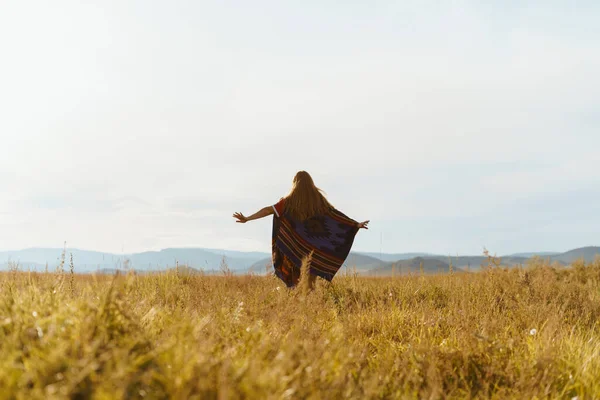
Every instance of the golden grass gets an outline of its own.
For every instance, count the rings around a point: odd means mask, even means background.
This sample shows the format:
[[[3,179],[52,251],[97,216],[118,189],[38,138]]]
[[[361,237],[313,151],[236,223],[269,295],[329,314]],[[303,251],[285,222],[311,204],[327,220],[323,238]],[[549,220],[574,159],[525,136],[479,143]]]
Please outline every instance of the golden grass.
[[[99,399],[142,398],[208,399],[245,398],[274,399],[393,398],[596,398],[600,396],[600,344],[598,335],[600,312],[600,261],[585,266],[582,262],[569,269],[554,268],[539,262],[524,269],[492,268],[481,273],[383,278],[337,277],[331,285],[318,279],[315,291],[287,290],[275,277],[187,276],[177,272],[143,276],[103,276],[9,272],[0,275],[0,398],[95,398]]]

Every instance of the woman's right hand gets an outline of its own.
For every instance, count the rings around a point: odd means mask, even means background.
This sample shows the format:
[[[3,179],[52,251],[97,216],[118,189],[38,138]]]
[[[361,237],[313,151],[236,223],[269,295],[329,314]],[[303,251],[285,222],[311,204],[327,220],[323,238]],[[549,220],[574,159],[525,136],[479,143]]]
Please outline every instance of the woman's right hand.
[[[359,229],[367,229],[368,231],[368,225],[370,221],[368,220],[363,222],[358,223],[358,225],[357,225]]]

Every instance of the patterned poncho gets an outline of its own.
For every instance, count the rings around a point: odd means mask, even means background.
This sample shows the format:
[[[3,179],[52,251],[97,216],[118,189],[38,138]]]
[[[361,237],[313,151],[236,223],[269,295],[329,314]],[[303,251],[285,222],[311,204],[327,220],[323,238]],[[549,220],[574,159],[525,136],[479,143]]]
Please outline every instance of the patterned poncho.
[[[283,211],[283,204],[281,202],[274,206],[275,214],[273,220],[272,246],[273,264],[276,275],[289,287],[295,286],[299,282],[301,262],[312,253],[310,265],[310,273],[331,281],[344,262],[349,253],[358,230],[357,222],[332,207],[328,214],[315,216],[304,221],[297,221]]]

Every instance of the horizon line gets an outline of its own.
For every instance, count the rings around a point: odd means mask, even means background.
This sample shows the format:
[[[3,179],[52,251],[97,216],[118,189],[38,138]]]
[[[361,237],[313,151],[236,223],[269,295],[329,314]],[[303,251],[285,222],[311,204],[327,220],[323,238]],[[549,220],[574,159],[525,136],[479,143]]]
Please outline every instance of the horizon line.
[[[167,250],[183,250],[187,249],[196,250],[202,250],[216,252],[220,251],[244,253],[251,253],[270,254],[270,252],[253,250],[237,250],[207,247],[194,246],[172,247],[166,247],[159,250],[145,250],[136,252],[124,253],[86,249],[74,247],[71,248],[67,246],[63,248],[59,247],[37,247],[28,247],[15,250],[0,250],[0,253],[9,252],[17,252],[31,250],[56,250],[61,251],[65,249],[109,254],[122,256],[154,252],[159,252]],[[441,252],[419,251],[391,252],[356,250],[351,250],[351,253],[368,253],[371,255],[395,255],[422,254],[428,256],[458,257],[464,256],[480,256],[476,254],[446,254]],[[591,247],[600,247],[596,245],[585,245],[576,247],[563,251],[522,251],[512,252],[500,255],[500,257],[528,253],[528,254],[543,253],[554,253],[559,254],[574,250]],[[497,257],[497,252],[493,254]],[[481,254],[483,257],[483,250]]]

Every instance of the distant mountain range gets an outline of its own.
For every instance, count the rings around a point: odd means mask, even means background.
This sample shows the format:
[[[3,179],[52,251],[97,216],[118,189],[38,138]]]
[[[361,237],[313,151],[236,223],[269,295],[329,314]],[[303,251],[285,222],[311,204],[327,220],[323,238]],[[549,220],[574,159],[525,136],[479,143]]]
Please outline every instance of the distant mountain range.
[[[228,250],[197,248],[171,248],[163,250],[121,255],[76,249],[66,249],[64,270],[69,270],[70,255],[73,255],[74,270],[79,273],[98,272],[108,273],[129,268],[147,272],[164,270],[172,268],[179,264],[200,271],[221,271],[224,267],[237,274],[249,272],[263,274],[271,268],[271,257],[269,253],[261,252],[241,252]],[[401,274],[412,272],[419,272],[422,267],[425,273],[445,272],[449,270],[451,264],[455,271],[476,271],[488,263],[485,256],[447,256],[425,253],[396,253],[352,252],[345,261],[343,269],[349,272],[355,271],[363,275],[385,275],[394,273]],[[54,271],[60,263],[63,249],[51,248],[33,248],[16,251],[8,251],[0,252],[0,270],[9,269],[11,265],[18,265],[21,270],[32,270],[43,271],[48,264],[48,271]],[[590,262],[600,255],[600,247],[589,246],[560,253],[555,252],[519,253],[500,257],[502,266],[525,265],[531,257],[538,256],[561,265],[568,265],[576,260],[581,259]]]
[[[70,254],[72,254],[75,272],[89,272],[106,269],[119,269],[132,268],[138,270],[164,270],[177,264],[184,265],[200,270],[219,270],[223,262],[232,270],[244,270],[259,260],[269,256],[269,253],[251,252],[242,252],[213,249],[191,248],[169,248],[164,250],[122,255],[77,249],[67,249],[64,269],[68,269]],[[9,263],[18,263],[21,268],[43,271],[47,262],[48,268],[51,272],[59,265],[63,249],[51,248],[32,248],[23,250],[0,252],[0,269],[7,269]]]

